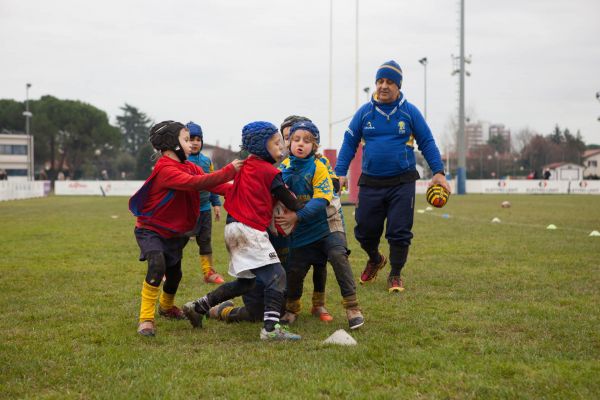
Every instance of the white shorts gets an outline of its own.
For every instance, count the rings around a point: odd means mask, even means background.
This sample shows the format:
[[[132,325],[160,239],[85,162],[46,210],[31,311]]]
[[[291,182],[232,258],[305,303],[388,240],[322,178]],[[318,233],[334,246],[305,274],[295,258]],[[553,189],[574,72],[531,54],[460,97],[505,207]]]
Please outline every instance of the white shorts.
[[[234,222],[226,224],[224,233],[226,246],[230,256],[229,270],[228,273],[232,276],[239,278],[253,278],[256,276],[249,270],[280,262],[276,252],[273,246],[269,240],[268,233],[260,231],[239,222]]]

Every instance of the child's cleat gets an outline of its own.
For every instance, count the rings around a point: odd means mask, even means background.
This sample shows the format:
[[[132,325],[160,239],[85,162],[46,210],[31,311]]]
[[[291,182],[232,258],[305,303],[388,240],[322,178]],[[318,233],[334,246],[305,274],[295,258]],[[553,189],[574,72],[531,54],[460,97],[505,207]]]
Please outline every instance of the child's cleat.
[[[388,279],[388,292],[391,293],[397,292],[401,292],[405,290],[402,279],[400,276],[389,276]]]
[[[379,263],[375,263],[367,262],[366,266],[360,277],[360,283],[363,284],[372,280],[375,279],[378,273],[387,263],[387,259],[384,255],[380,253],[381,258]]]
[[[364,318],[359,308],[353,308],[349,309],[346,309],[346,312],[349,324],[349,328],[352,330],[356,329],[364,325]]]
[[[225,282],[222,276],[216,272],[213,268],[210,268],[208,274],[204,275],[204,279],[205,283],[220,284],[224,283]]]
[[[183,312],[194,328],[202,328],[202,319],[205,315],[196,311],[195,302],[189,302],[183,305]]]
[[[210,308],[208,315],[207,313],[207,318],[218,320],[222,320],[225,319],[221,317],[222,313],[223,310],[229,307],[234,307],[234,303],[232,301],[228,300],[214,307]]]
[[[274,330],[269,332],[263,327],[260,333],[260,339],[267,341],[284,341],[289,340],[293,341],[300,340],[301,336],[297,334],[292,333],[288,331],[287,327],[276,323]]]
[[[162,309],[159,305],[158,309],[158,313],[162,316],[169,319],[178,320],[184,320],[187,318],[186,317],[183,311],[176,306],[171,307],[170,309],[166,310]]]
[[[155,328],[154,321],[150,320],[146,320],[146,321],[139,322],[137,330],[137,333],[143,336],[150,337],[154,337],[155,335]]]
[[[280,318],[280,320],[281,324],[290,325],[294,323],[297,320],[298,314],[288,311],[286,311],[286,312],[282,318]]]
[[[329,312],[328,312],[324,306],[316,306],[318,307],[313,307],[311,310],[311,314],[316,317],[318,317],[321,321],[325,322],[329,322],[333,320],[333,318]]]

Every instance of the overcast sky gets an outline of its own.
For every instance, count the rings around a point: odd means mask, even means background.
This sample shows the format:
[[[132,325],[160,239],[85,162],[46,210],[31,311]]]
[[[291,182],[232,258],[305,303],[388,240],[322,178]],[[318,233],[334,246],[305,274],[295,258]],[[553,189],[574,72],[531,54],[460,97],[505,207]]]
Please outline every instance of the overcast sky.
[[[113,0],[93,1],[69,0],[0,0],[0,98],[25,99],[25,82],[31,82],[30,99],[49,94],[64,99],[75,99],[90,103],[107,112],[113,124],[125,101],[157,120],[195,121],[203,126],[206,142],[239,147],[242,125],[254,120],[268,120],[278,125],[289,113],[312,117],[323,134],[322,144],[328,146],[329,52],[329,0],[273,0],[197,1]],[[516,135],[523,127],[548,135],[556,123],[581,133],[586,143],[600,143],[600,103],[594,96],[600,89],[600,0],[466,0],[466,54],[473,55],[466,84],[466,108],[471,119],[506,124]],[[374,87],[375,70],[382,63],[393,58],[404,68],[403,92],[408,100],[424,111],[424,68],[417,60],[427,56],[427,117],[435,137],[442,143],[450,142],[451,121],[457,114],[458,83],[451,55],[458,55],[459,0],[359,0],[359,80],[361,105],[366,99],[363,87]],[[355,0],[333,0],[334,14],[333,33],[333,120],[341,120],[355,112]],[[339,149],[347,122],[334,125],[332,143]]]

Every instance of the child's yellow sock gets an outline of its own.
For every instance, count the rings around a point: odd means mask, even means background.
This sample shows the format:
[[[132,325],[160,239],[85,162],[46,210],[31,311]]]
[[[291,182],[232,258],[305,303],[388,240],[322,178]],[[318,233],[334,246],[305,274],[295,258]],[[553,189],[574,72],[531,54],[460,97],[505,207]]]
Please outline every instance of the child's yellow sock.
[[[161,309],[165,311],[169,310],[174,306],[174,302],[175,294],[169,294],[162,291],[162,292],[159,299],[159,304]]]
[[[293,300],[289,299],[286,302],[286,311],[293,312],[291,313],[297,314],[300,312],[301,308],[301,303],[300,299]]]
[[[342,303],[344,308],[347,309],[353,309],[358,307],[358,302],[357,297],[356,295],[352,295],[350,296],[344,297]]]
[[[144,321],[149,320],[153,321],[155,316],[155,308],[156,302],[158,297],[159,287],[155,287],[151,285],[144,281],[142,290],[141,295],[142,299],[141,303],[139,320],[140,322]]]
[[[317,307],[321,307],[325,305],[325,293],[323,292],[313,292],[312,299],[312,306],[316,308]]]
[[[200,263],[202,271],[204,276],[209,276],[212,265],[212,254],[207,254],[209,255],[200,255]]]

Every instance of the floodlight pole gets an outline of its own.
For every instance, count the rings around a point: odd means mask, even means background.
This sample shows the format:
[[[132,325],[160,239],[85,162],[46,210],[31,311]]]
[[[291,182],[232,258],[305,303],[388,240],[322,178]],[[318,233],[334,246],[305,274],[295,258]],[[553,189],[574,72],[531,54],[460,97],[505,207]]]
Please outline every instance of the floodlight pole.
[[[30,83],[26,83],[26,91],[25,112],[22,113],[25,117],[25,132],[27,136],[28,144],[28,165],[29,163],[28,172],[28,179],[33,181],[35,177],[34,172],[34,148],[33,150],[34,143],[33,138],[30,134],[30,118],[32,117],[32,113],[29,110],[29,94],[28,96],[29,88],[33,85]]]
[[[355,40],[355,109],[358,109],[359,105],[359,0],[356,0],[356,17]]]
[[[428,61],[427,57],[422,57],[419,61],[424,67],[424,119],[427,120],[427,67]]]
[[[461,0],[460,19],[460,31],[459,82],[460,89],[459,110],[459,128],[457,138],[458,167],[457,170],[457,188],[458,194],[466,194],[466,151],[465,128],[465,60],[464,37],[465,15],[464,8],[465,4],[465,0]]]
[[[332,68],[333,58],[332,52],[333,50],[333,0],[330,0],[330,15],[329,38],[329,127],[328,148],[331,149],[333,145],[332,144],[332,128],[333,124],[332,117],[332,97],[333,85],[332,87],[333,72]]]

